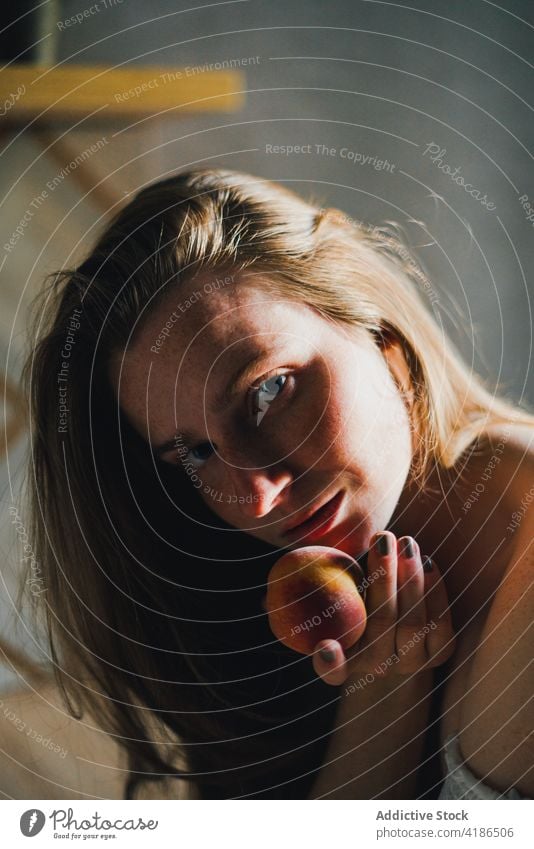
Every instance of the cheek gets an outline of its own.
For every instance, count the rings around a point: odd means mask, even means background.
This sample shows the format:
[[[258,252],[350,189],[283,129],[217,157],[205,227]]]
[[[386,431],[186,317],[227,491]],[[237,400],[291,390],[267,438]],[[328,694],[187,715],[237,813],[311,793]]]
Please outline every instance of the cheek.
[[[228,512],[228,506],[231,502],[232,494],[232,488],[228,480],[221,478],[221,475],[210,474],[208,470],[201,469],[196,472],[201,485],[196,484],[197,490],[197,494],[212,511],[222,518],[225,518]]]
[[[215,515],[233,525],[237,514],[241,515],[246,504],[251,504],[258,501],[258,496],[251,492],[246,495],[241,494],[244,486],[239,486],[239,494],[237,493],[231,476],[222,462],[216,460],[216,464],[207,464],[205,468],[197,469],[195,476],[196,480],[191,482],[198,496]]]
[[[393,380],[387,372],[368,380],[363,377],[345,378],[333,389],[328,412],[325,418],[324,436],[328,436],[333,443],[330,452],[339,462],[355,471],[360,471],[362,477],[373,476],[383,477],[394,472],[400,472],[410,465],[412,454],[412,444],[410,422],[408,412]]]
[[[338,455],[342,458],[347,434],[347,424],[350,424],[351,402],[354,391],[353,387],[343,383],[332,362],[322,361],[311,369],[302,383],[296,400],[286,409],[278,422],[273,422],[273,438],[276,430],[279,440],[282,433],[285,452],[289,454],[287,463],[304,472],[313,466],[315,470],[330,468]]]

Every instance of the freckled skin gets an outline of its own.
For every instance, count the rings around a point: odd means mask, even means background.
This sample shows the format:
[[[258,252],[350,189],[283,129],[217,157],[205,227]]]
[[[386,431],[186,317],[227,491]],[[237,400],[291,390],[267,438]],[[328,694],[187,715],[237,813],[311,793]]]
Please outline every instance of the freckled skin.
[[[286,299],[270,288],[268,279],[259,275],[237,278],[229,287],[199,297],[175,323],[157,355],[150,350],[173,310],[196,290],[202,290],[204,278],[182,283],[140,321],[131,345],[111,360],[109,374],[123,410],[137,431],[154,446],[172,438],[176,431],[192,431],[209,452],[195,456],[195,471],[202,486],[195,489],[214,514],[232,526],[282,549],[298,548],[307,542],[287,542],[282,527],[296,523],[302,513],[344,489],[344,498],[334,526],[319,541],[356,556],[367,549],[371,535],[387,526],[406,482],[413,449],[409,418],[397,384],[406,377],[406,366],[396,344],[380,350],[368,334],[328,322],[315,309]],[[259,367],[247,386],[271,377],[273,372],[287,374],[285,386],[271,401],[258,427],[243,387],[233,408],[213,411],[214,395],[225,386],[235,371],[262,350],[271,354]],[[177,466],[177,474],[183,474],[183,465],[175,449],[161,459]],[[194,487],[184,474],[185,486]]]

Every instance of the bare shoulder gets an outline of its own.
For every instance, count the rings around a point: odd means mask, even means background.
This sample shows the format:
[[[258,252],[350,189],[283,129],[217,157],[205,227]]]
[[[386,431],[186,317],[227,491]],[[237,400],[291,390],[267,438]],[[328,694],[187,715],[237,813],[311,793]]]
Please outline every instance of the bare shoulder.
[[[475,499],[481,503],[481,508],[486,511],[491,502],[498,498],[502,510],[510,514],[526,499],[532,501],[534,497],[534,426],[521,425],[509,423],[489,428],[486,435],[469,457],[469,482],[478,484],[477,492],[484,492],[484,499],[479,496]]]
[[[508,560],[503,576],[490,603],[490,609],[474,656],[460,717],[460,749],[473,773],[502,792],[514,787],[524,795],[534,798],[534,704],[532,700],[532,680],[534,601],[534,476],[523,475],[522,466],[517,475],[520,484],[514,487],[514,498],[517,508],[512,516],[508,532],[511,536]],[[526,449],[527,467],[532,470],[532,448],[529,440],[521,434],[512,438],[510,456],[519,460]]]
[[[527,462],[532,462],[534,459],[534,422],[531,426],[524,424],[517,424],[511,422],[500,425],[494,425],[487,429],[487,439],[488,447],[494,450],[500,447],[500,453],[506,457],[514,457],[517,459],[523,459]]]
[[[0,694],[0,797],[22,799],[123,799],[125,790],[125,777],[128,773],[128,767],[124,753],[115,740],[100,729],[87,717],[82,722],[70,716],[54,684],[49,682],[37,691],[26,690]],[[136,799],[199,799],[196,785],[186,780],[169,780],[163,781],[147,781],[140,784],[136,791]]]
[[[503,454],[503,471],[509,481],[509,502],[512,507],[521,506],[525,499],[529,499],[529,503],[534,500],[534,426],[530,427],[508,424],[506,442]]]
[[[89,722],[78,721],[69,715],[54,685],[49,683],[34,691],[26,690],[3,694],[0,700],[1,709],[0,726],[0,791],[4,797],[23,799],[67,799],[104,798],[119,799],[123,797],[125,763],[121,752],[113,739]]]

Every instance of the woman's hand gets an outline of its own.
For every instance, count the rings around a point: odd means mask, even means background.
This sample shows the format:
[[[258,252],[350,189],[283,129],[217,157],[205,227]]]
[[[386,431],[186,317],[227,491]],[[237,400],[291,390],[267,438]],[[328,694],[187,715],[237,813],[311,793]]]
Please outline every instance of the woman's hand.
[[[391,675],[408,675],[443,664],[454,652],[455,642],[446,590],[435,563],[426,557],[424,570],[418,544],[410,536],[397,540],[393,533],[385,531],[374,535],[368,556],[367,591],[365,601],[368,619],[366,629],[361,639],[345,653],[338,641],[330,639],[317,642],[313,656],[313,666],[316,672],[326,683],[337,686],[347,682],[347,688],[360,689],[376,679]]]

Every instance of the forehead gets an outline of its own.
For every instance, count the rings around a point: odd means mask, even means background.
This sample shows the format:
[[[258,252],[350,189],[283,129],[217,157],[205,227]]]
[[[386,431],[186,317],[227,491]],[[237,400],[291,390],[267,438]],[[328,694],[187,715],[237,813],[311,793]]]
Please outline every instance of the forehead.
[[[128,347],[114,357],[110,365],[110,377],[115,389],[120,385],[120,404],[138,429],[146,434],[147,406],[159,405],[163,411],[180,386],[179,394],[195,403],[198,385],[204,386],[207,378],[219,382],[228,378],[229,372],[259,350],[290,345],[298,347],[300,341],[307,346],[326,322],[313,308],[288,299],[274,289],[264,277],[256,276],[238,279],[230,274],[193,279],[177,287],[145,316]]]
[[[205,351],[211,360],[240,343],[263,336],[273,336],[281,332],[300,334],[311,320],[320,321],[319,315],[305,305],[290,300],[275,290],[265,278],[255,277],[239,279],[231,275],[198,279],[177,288],[150,312],[142,322],[126,355],[146,364],[147,357],[159,363],[176,362],[176,356],[189,358],[202,358]]]

